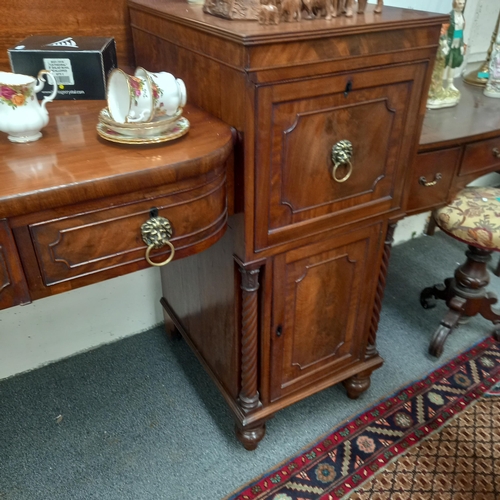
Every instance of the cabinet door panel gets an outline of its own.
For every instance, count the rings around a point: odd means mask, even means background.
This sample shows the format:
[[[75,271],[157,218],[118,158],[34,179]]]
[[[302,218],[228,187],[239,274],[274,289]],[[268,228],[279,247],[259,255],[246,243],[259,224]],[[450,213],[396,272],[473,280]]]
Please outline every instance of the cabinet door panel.
[[[256,249],[282,243],[289,239],[399,208],[402,203],[401,199],[405,168],[408,164],[418,122],[418,95],[426,65],[413,65],[312,80],[308,82],[286,83],[258,90],[258,149],[256,153]],[[345,139],[352,144],[351,175],[348,162],[341,164],[333,178],[332,148]]]
[[[373,293],[378,273],[374,272],[381,244],[382,224],[375,224],[366,228],[318,243],[297,249],[276,257],[274,267],[274,308],[272,346],[272,367],[271,398],[277,399],[317,380],[331,375],[363,359],[369,322],[372,310]]]

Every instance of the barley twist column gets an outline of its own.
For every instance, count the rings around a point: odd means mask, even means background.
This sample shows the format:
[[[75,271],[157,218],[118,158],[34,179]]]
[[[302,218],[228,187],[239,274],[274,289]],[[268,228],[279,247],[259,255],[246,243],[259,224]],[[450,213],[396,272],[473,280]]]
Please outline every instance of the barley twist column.
[[[385,240],[384,251],[381,264],[373,311],[368,340],[368,345],[366,351],[366,358],[372,357],[378,354],[376,347],[376,338],[382,305],[388,269],[390,255],[391,253],[394,233],[397,223],[391,223],[388,227]]]
[[[258,307],[259,269],[247,269],[240,267],[242,278],[241,288],[242,290],[242,321],[241,344],[241,388],[239,396],[240,405],[246,413],[258,407],[259,402],[259,398],[257,377],[258,373],[258,330],[257,315]]]

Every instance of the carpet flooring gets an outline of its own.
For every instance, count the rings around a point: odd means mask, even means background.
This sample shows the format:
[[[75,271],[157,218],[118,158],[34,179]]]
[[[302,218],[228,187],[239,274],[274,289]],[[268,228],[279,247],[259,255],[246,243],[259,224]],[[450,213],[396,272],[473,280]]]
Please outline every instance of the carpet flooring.
[[[442,358],[438,361],[427,354],[429,340],[445,310],[444,303],[432,310],[423,310],[418,301],[419,291],[451,275],[458,262],[464,261],[463,245],[439,233],[432,237],[422,237],[393,248],[378,336],[378,348],[386,363],[372,375],[372,387],[356,401],[348,400],[341,385],[330,388],[277,413],[267,426],[267,434],[255,452],[246,452],[234,436],[232,419],[224,401],[184,342],[168,340],[159,328],[0,382],[0,500],[66,500],[70,499],[143,500],[219,500],[300,450],[341,422],[371,406],[378,400],[430,372],[444,362],[487,336],[492,326],[480,316],[461,326],[447,341]],[[499,278],[492,277],[491,290],[500,292]],[[39,330],[32,335],[44,335]]]

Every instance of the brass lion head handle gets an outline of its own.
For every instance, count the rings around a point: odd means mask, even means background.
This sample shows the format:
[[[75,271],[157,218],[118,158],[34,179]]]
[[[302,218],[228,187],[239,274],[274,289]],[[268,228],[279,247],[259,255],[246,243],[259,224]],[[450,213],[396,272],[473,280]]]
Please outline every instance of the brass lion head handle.
[[[345,182],[349,178],[352,173],[353,168],[350,161],[352,157],[353,153],[353,147],[351,142],[347,140],[341,140],[335,144],[332,148],[331,157],[334,166],[332,170],[332,176],[335,181],[340,183]],[[341,178],[337,178],[337,172],[338,168],[343,165],[347,165],[348,167],[347,173]]]
[[[145,244],[148,245],[145,256],[146,260],[150,265],[158,267],[166,265],[174,258],[175,250],[173,244],[169,241],[173,233],[172,226],[169,220],[158,215],[158,210],[153,208],[150,212],[150,219],[141,225],[141,232],[142,238]],[[165,261],[158,263],[155,262],[150,259],[150,252],[154,249],[162,248],[164,246],[169,246],[171,251],[170,254]]]

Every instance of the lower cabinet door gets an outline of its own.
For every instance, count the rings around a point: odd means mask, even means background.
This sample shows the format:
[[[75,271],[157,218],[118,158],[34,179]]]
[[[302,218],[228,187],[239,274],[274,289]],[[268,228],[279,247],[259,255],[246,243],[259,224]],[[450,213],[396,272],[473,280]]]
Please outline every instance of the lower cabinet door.
[[[346,378],[343,374],[363,360],[372,313],[380,259],[380,251],[383,244],[383,223],[377,223],[364,228],[331,237],[320,242],[298,248],[277,256],[274,261],[273,276],[273,314],[271,336],[271,379],[270,396],[273,401],[299,390],[314,392],[314,384],[319,381],[335,383]]]

